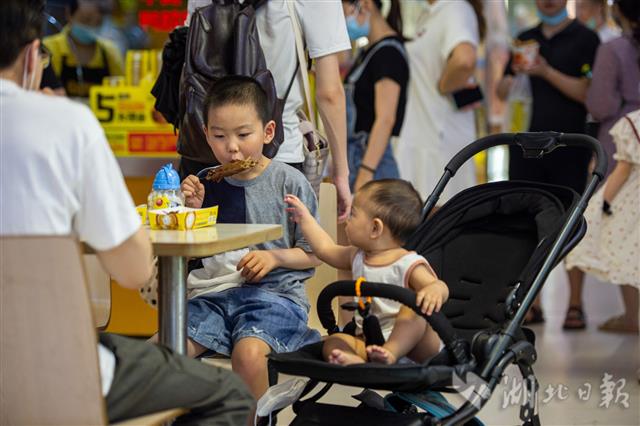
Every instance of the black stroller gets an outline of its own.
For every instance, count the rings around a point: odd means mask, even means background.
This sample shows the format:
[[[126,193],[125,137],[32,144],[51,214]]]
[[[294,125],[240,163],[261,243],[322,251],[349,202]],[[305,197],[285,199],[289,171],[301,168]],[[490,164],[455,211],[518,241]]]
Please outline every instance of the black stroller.
[[[441,311],[425,318],[439,335],[445,347],[438,355],[422,365],[397,364],[389,366],[369,363],[349,366],[339,366],[323,362],[320,343],[307,346],[295,352],[269,355],[269,368],[283,374],[308,377],[310,381],[292,408],[296,414],[294,425],[446,425],[473,424],[474,417],[489,399],[508,365],[516,364],[521,372],[528,395],[521,408],[520,417],[524,425],[540,424],[537,409],[537,381],[531,368],[537,358],[533,332],[522,327],[524,317],[550,272],[581,239],[586,231],[586,223],[582,215],[589,199],[602,179],[606,168],[606,158],[598,141],[585,135],[548,133],[502,134],[485,137],[465,147],[448,164],[434,191],[428,198],[423,209],[423,221],[406,246],[426,257],[439,276],[450,288],[450,298]],[[508,181],[483,184],[460,192],[429,217],[447,183],[462,164],[483,150],[503,144],[521,146],[526,157],[538,158],[559,147],[570,146],[590,149],[597,154],[597,165],[581,197],[569,188],[532,182]],[[339,331],[330,304],[335,296],[356,296],[354,281],[338,281],[325,288],[318,300],[318,316],[330,335]],[[356,408],[317,402],[334,383],[393,392],[384,398],[367,390],[358,399],[365,401]],[[452,412],[438,416],[417,410],[425,391],[462,393],[467,401]],[[415,304],[415,294],[399,286],[365,282],[361,287],[361,297],[381,297],[398,301],[420,313]],[[381,343],[379,330],[364,329],[367,343]],[[321,382],[327,383],[312,396],[308,396]],[[366,306],[360,313],[366,315]]]

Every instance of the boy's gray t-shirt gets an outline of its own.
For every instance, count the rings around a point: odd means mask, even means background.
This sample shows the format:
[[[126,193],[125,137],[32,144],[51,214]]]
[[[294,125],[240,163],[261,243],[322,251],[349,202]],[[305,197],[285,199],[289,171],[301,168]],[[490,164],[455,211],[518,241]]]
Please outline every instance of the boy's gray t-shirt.
[[[286,164],[272,160],[262,174],[255,178],[248,181],[229,178],[225,178],[226,184],[244,189],[246,223],[263,224],[281,224],[283,228],[283,235],[281,239],[264,242],[251,248],[258,250],[265,250],[284,249],[296,247],[310,253],[311,247],[302,234],[301,230],[297,224],[290,220],[286,211],[287,206],[284,200],[285,194],[292,194],[298,197],[309,209],[312,215],[317,218],[317,200],[311,185],[300,171]],[[315,268],[311,268],[303,270],[294,270],[286,268],[276,268],[264,277],[259,284],[244,284],[248,285],[256,285],[262,288],[279,294],[290,299],[308,311],[309,305],[303,282],[313,276]]]

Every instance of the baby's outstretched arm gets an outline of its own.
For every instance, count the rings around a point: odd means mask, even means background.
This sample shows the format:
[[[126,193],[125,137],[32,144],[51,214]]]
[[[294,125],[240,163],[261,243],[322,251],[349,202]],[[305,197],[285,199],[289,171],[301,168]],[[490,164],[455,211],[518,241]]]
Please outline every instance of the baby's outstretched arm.
[[[336,268],[349,270],[351,267],[351,260],[357,248],[350,246],[343,246],[336,244],[326,232],[322,228],[311,214],[307,208],[298,197],[289,194],[285,196],[284,202],[288,204],[287,211],[290,215],[290,219],[299,225],[304,236],[311,246],[314,254],[322,261]]]

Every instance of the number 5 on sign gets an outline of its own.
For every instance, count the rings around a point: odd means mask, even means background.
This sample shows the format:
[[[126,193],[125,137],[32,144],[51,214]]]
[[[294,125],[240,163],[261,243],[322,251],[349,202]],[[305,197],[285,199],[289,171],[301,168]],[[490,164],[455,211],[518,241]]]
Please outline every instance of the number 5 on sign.
[[[102,123],[109,123],[114,121],[115,115],[115,106],[116,96],[112,94],[96,93],[95,100],[96,103],[95,108],[92,104],[92,109],[97,119]]]

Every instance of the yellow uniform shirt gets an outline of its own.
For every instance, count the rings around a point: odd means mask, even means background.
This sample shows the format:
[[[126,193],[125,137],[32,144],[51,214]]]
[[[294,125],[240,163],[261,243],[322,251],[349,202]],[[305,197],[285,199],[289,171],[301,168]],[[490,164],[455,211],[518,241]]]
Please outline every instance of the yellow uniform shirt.
[[[102,38],[98,38],[95,52],[89,63],[79,66],[76,56],[69,40],[69,27],[67,26],[58,34],[44,38],[43,42],[52,53],[51,64],[56,75],[60,80],[68,96],[88,97],[89,89],[92,85],[102,84],[103,77],[124,75],[123,61],[116,46],[108,40]]]

